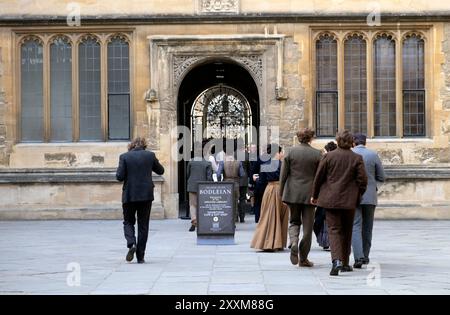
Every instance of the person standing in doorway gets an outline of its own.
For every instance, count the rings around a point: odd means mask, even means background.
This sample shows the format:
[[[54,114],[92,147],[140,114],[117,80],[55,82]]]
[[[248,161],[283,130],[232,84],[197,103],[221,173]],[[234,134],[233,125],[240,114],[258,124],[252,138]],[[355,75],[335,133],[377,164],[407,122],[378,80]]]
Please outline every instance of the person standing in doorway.
[[[248,148],[249,156],[249,189],[248,187],[250,197],[251,207],[251,213],[255,215],[255,223],[258,223],[260,210],[260,201],[261,198],[259,197],[256,185],[256,180],[259,175],[260,171],[260,163],[257,145],[252,143]]]
[[[290,257],[291,263],[303,267],[313,267],[313,262],[309,261],[308,258],[311,246],[314,220],[314,214],[315,206],[310,203],[311,197],[312,185],[317,168],[322,157],[321,151],[310,146],[316,132],[308,128],[304,128],[297,133],[297,137],[301,145],[292,148],[287,154],[283,163],[280,180],[280,193],[282,197],[282,201],[288,205],[290,210],[290,222],[289,231],[290,243],[289,247],[291,252]],[[303,236],[299,245],[299,240],[300,228],[303,223]]]
[[[194,145],[194,158],[188,163],[187,170],[187,191],[189,194],[189,200],[191,223],[191,227],[189,228],[189,232],[194,232],[197,226],[197,203],[198,183],[204,181],[213,181],[213,176],[212,164],[210,161],[206,161],[203,157],[203,147],[204,147],[201,143],[197,142]]]
[[[243,168],[243,176],[240,177],[239,190],[239,202],[238,206],[239,218],[240,223],[245,223],[245,215],[247,203],[247,195],[249,183],[249,177],[248,175],[250,170],[250,166],[249,155],[245,147],[244,141],[242,138],[237,140],[237,160],[240,161]]]
[[[211,144],[213,145],[210,145],[210,153],[208,156],[208,161],[211,162],[213,173],[216,173],[218,169],[218,165],[217,161],[215,157],[215,153],[216,147],[214,139],[209,139],[205,142],[208,144],[212,143]]]
[[[268,162],[272,160],[271,154],[268,153],[270,149],[271,144],[267,144],[266,148],[262,149],[257,161],[253,167],[252,172],[252,179],[254,183],[254,205],[255,219],[255,223],[258,223],[260,218],[263,197],[267,184],[267,182],[263,180],[259,180],[261,173],[264,172],[263,168],[267,168]]]
[[[164,174],[164,168],[159,162],[154,153],[146,150],[147,144],[145,138],[138,137],[132,141],[128,147],[128,152],[120,155],[116,176],[117,180],[123,183],[122,202],[123,206],[124,226],[124,234],[127,242],[128,252],[125,259],[130,262],[134,259],[135,252],[139,264],[145,263],[145,252],[149,229],[149,224],[152,201],[154,200],[154,185],[152,179],[152,171],[159,175]],[[138,223],[138,238],[136,242],[135,232],[136,214]]]
[[[328,153],[320,162],[313,184],[311,203],[326,209],[326,221],[328,229],[332,260],[332,268],[330,272],[330,276],[337,276],[340,271],[348,272],[353,270],[349,263],[349,258],[351,251],[351,246],[353,223],[355,211],[360,202],[362,196],[366,190],[367,184],[367,177],[363,160],[361,156],[351,151],[353,144],[353,135],[346,130],[338,133],[336,138],[338,146],[336,150]]]
[[[356,209],[353,226],[352,241],[352,245],[355,262],[354,264],[354,268],[361,268],[363,264],[368,264],[370,260],[369,257],[371,246],[375,209],[377,205],[377,186],[385,181],[385,173],[380,158],[376,152],[366,148],[366,135],[360,133],[354,134],[354,145],[353,152],[354,152],[362,156],[368,178],[368,182],[367,189],[363,196],[360,204]]]
[[[225,156],[225,160],[219,163],[219,167],[217,173],[217,177],[219,181],[227,181],[234,182],[234,189],[235,217],[235,221],[238,222],[239,220],[238,210],[240,197],[240,184],[241,178],[245,176],[245,172],[243,168],[242,162],[237,160],[234,155],[234,150],[226,150]]]

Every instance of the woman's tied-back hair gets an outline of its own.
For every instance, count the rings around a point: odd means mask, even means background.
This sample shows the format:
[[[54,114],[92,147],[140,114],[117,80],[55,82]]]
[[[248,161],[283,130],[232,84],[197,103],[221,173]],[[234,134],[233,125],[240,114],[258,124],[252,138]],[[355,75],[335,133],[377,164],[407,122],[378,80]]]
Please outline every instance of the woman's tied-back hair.
[[[297,132],[297,136],[300,143],[304,143],[305,144],[309,143],[313,139],[315,135],[315,131],[309,128],[304,128]]]
[[[336,138],[337,143],[339,148],[346,149],[351,149],[353,146],[353,136],[351,132],[347,130],[343,130],[345,131],[338,132]]]
[[[130,151],[136,148],[140,148],[144,150],[146,149],[148,145],[146,139],[142,137],[138,137],[134,139],[133,139],[131,143],[128,146],[128,151]]]

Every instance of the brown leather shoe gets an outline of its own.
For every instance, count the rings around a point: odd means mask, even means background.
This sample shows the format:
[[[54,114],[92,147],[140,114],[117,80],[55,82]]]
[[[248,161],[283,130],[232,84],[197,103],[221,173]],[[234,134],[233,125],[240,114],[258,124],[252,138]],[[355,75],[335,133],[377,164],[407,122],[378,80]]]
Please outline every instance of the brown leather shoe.
[[[307,259],[303,261],[300,261],[299,266],[302,267],[313,267],[314,265],[314,263],[310,261]]]

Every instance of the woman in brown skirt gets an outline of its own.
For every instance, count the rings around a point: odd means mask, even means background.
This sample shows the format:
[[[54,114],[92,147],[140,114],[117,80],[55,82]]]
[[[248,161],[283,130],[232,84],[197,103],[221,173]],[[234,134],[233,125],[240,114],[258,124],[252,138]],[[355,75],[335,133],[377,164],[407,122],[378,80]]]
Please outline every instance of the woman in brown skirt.
[[[257,225],[255,233],[251,244],[251,248],[267,251],[283,250],[287,245],[287,237],[289,214],[288,207],[282,203],[279,193],[279,179],[281,167],[282,152],[282,148],[275,144],[267,146],[267,152],[271,157],[269,160],[261,164],[261,172],[257,181],[264,185],[267,184],[264,193],[262,201],[260,219]]]

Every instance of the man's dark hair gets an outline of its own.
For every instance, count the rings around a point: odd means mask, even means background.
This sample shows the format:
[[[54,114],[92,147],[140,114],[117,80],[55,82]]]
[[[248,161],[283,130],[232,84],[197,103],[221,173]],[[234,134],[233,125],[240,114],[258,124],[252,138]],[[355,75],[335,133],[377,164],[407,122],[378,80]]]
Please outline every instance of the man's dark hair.
[[[351,149],[353,146],[353,136],[351,132],[347,130],[343,130],[345,131],[338,132],[336,138],[337,144],[339,148],[344,149]]]
[[[271,143],[273,144],[267,144],[266,152],[273,158],[277,153],[281,153],[282,151],[282,147],[275,143]],[[271,149],[273,148],[274,150]]]
[[[355,145],[366,145],[366,137],[365,135],[361,133],[356,133],[358,134],[354,134],[354,141]]]
[[[305,144],[309,143],[313,139],[315,135],[315,131],[309,128],[304,128],[297,132],[297,137],[300,143],[305,143]]]
[[[328,143],[327,143],[324,148],[326,148],[324,149],[328,152],[330,152],[336,149],[337,147],[336,143],[332,141]]]

